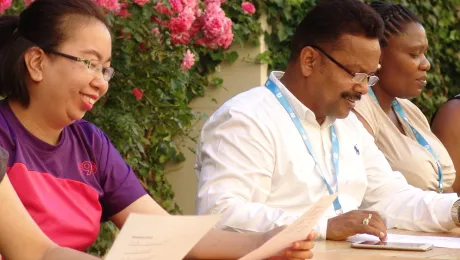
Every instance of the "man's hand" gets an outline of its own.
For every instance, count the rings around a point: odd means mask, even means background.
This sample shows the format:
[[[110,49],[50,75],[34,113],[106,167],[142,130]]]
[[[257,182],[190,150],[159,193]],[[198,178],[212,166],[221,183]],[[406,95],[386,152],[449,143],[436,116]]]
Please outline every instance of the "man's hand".
[[[279,256],[273,256],[267,260],[299,260],[310,259],[314,256],[311,250],[314,246],[314,241],[317,235],[316,232],[311,232],[305,240],[299,241],[294,242],[292,246],[279,253]],[[276,228],[266,233],[264,241],[268,241],[272,237],[277,234],[287,226],[281,226],[283,227]]]
[[[354,210],[330,219],[328,221],[326,239],[331,240],[337,240],[335,241],[346,240],[350,236],[358,234],[368,234],[373,235],[379,237],[381,241],[386,241],[387,238],[386,233],[387,230],[383,220],[377,212],[370,211]],[[364,221],[366,218],[369,219],[368,223]],[[370,214],[373,215],[369,218]]]

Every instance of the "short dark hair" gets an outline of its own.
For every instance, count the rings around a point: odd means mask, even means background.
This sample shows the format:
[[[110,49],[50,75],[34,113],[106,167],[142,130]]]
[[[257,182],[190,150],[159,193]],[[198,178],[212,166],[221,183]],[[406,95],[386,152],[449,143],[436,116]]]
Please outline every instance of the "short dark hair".
[[[68,38],[69,26],[74,26],[83,22],[87,19],[95,19],[103,23],[109,28],[104,18],[104,13],[102,9],[90,0],[36,0],[21,12],[19,16],[4,15],[0,17],[0,96],[7,97],[19,101],[23,106],[27,107],[30,103],[30,97],[26,83],[27,70],[24,58],[25,53],[32,47],[37,46],[43,49],[48,50],[56,49]]]
[[[322,0],[314,7],[309,11],[305,17],[297,27],[291,42],[291,61],[295,61],[304,47],[314,45],[321,45],[321,43],[333,42],[343,35],[348,34],[370,38],[380,39],[383,35],[383,22],[380,16],[369,6],[358,0]]]
[[[381,17],[384,22],[384,36],[380,41],[381,48],[388,45],[388,38],[394,35],[399,35],[404,25],[413,22],[422,24],[419,18],[407,8],[399,4],[394,4],[381,1],[373,1],[370,5]]]

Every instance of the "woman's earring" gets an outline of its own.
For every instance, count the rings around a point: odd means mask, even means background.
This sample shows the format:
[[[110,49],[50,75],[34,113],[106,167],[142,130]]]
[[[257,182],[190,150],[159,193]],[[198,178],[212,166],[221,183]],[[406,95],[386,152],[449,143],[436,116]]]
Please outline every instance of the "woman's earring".
[[[381,67],[382,67],[380,63],[379,62],[377,69],[377,71],[381,69]]]

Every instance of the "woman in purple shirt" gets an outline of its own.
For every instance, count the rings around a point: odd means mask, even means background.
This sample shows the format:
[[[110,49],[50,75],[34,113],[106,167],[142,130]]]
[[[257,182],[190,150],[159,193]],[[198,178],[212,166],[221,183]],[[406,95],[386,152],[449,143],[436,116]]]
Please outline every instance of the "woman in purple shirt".
[[[92,260],[99,259],[94,257],[71,249],[59,247],[47,237],[46,237],[27,212],[16,195],[8,177],[4,177],[6,171],[8,160],[8,152],[0,147],[0,213],[0,255],[9,260],[59,260],[63,259],[72,260]]]

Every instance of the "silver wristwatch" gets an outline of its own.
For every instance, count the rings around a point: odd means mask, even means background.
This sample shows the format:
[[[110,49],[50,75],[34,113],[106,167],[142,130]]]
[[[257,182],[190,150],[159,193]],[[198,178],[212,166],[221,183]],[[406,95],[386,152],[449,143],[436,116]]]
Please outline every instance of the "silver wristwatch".
[[[459,211],[460,207],[460,199],[458,199],[453,205],[451,209],[451,215],[452,219],[454,222],[456,226],[460,227]]]

